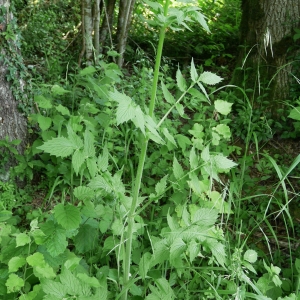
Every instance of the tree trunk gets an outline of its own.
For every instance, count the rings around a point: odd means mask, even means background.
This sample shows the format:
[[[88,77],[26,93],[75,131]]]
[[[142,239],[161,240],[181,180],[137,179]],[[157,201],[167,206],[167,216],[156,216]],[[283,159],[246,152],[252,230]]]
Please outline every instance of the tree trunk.
[[[84,47],[86,55],[86,63],[89,65],[93,63],[93,17],[92,4],[92,0],[83,0],[83,18],[82,22],[84,27],[84,38],[83,36],[84,42]]]
[[[9,38],[5,38],[5,32],[9,23],[13,17],[9,10],[9,2],[6,0],[0,0],[0,6],[5,6],[7,11],[4,16],[0,16],[5,20],[1,25],[2,31],[1,43],[0,72],[0,140],[8,139],[9,141],[16,140],[20,140],[21,142],[17,147],[18,152],[22,154],[26,146],[27,140],[27,122],[24,113],[20,112],[18,108],[18,104],[12,92],[12,86],[7,80],[8,68],[8,64],[10,64],[10,52],[14,52],[15,55],[19,54],[19,49],[17,49],[16,42]],[[2,157],[7,155],[4,147],[0,151],[0,160],[1,158],[0,167],[0,180],[7,180],[9,177],[9,170],[14,162],[10,156],[8,162],[4,161],[9,157]],[[15,78],[14,82],[18,82],[18,87],[14,87],[22,91],[25,83],[20,79]],[[15,71],[14,76],[18,77]],[[7,50],[11,48],[11,51]]]
[[[253,99],[257,98],[262,91],[262,86],[269,86],[267,99],[272,104],[271,109],[274,113],[280,101],[284,101],[288,99],[289,95],[289,86],[291,67],[288,63],[288,50],[293,44],[293,29],[299,26],[300,6],[299,0],[242,0],[242,17],[240,30],[241,34],[241,44],[248,46],[247,51],[243,49],[240,53],[238,61],[238,67],[244,66],[241,71],[236,71],[232,82],[237,85],[242,86],[246,89],[255,89]],[[245,70],[250,67],[252,69],[245,74]],[[266,83],[261,81],[266,79]]]

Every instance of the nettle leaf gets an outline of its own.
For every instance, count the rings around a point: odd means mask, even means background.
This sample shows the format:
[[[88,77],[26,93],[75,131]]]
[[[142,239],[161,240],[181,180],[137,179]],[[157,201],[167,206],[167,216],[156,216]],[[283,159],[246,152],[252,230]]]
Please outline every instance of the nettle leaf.
[[[198,255],[200,251],[200,247],[198,243],[193,239],[189,242],[187,249],[188,254],[189,252],[189,254],[190,261],[191,265],[194,260]]]
[[[50,117],[46,117],[41,115],[38,115],[37,122],[38,120],[39,127],[40,127],[42,131],[44,131],[50,128],[50,127],[52,123],[52,119]]]
[[[217,112],[223,115],[228,115],[231,111],[231,110],[233,103],[230,103],[226,101],[222,100],[216,100],[214,103],[215,108]]]
[[[66,204],[65,206],[61,203],[54,207],[54,214],[58,223],[64,228],[68,230],[70,230],[78,228],[81,220],[80,212],[78,208],[70,204]]]
[[[66,294],[67,294],[67,287],[61,283],[52,281],[52,280],[47,279],[42,281],[42,288],[45,293],[48,294],[58,297],[60,299],[64,299]]]
[[[140,107],[141,106],[136,106],[135,110],[135,116],[132,120],[136,127],[140,129],[145,136],[145,119],[144,114]]]
[[[210,227],[214,225],[216,223],[218,216],[218,211],[214,209],[202,208],[201,208],[192,213],[191,211],[191,221],[192,223],[196,223],[200,226]]]
[[[94,136],[89,130],[85,130],[84,139],[84,153],[86,158],[89,157],[94,157],[95,155],[94,140]]]
[[[112,191],[112,187],[109,184],[101,175],[97,175],[96,177],[92,179],[88,185],[91,188],[95,190],[99,189],[103,189],[108,192],[110,192]]]
[[[255,263],[257,260],[257,258],[258,256],[256,251],[249,249],[244,253],[244,260],[245,260],[251,263]]]
[[[218,263],[224,267],[225,267],[226,262],[226,258],[225,245],[220,242],[219,242],[215,239],[208,239],[205,241],[205,245],[209,247],[213,255],[216,259]]]
[[[181,72],[179,68],[178,68],[176,73],[176,77],[177,85],[180,91],[184,92],[187,88],[187,86],[186,81]]]
[[[193,191],[196,195],[200,197],[203,192],[202,187],[201,189],[200,181],[195,173],[196,172],[193,172],[189,174],[190,181],[188,181],[188,184],[189,186]]]
[[[198,158],[196,154],[195,149],[193,146],[190,152],[189,159],[191,169],[194,169],[198,167]]]
[[[79,122],[80,122],[80,120],[76,120],[75,123],[74,122],[71,126],[70,121],[67,125],[67,131],[69,140],[75,145],[76,143],[78,149],[83,147],[83,140],[73,131],[76,130],[81,130],[82,128],[76,126],[80,126],[76,123]]]
[[[171,263],[177,260],[185,250],[186,249],[186,245],[182,239],[180,238],[176,238],[173,242],[170,248],[170,261]]]
[[[34,100],[38,105],[39,107],[44,109],[48,109],[52,108],[52,105],[50,100],[41,95],[36,95],[34,96]]]
[[[174,104],[175,103],[175,99],[171,93],[169,91],[166,86],[162,81],[161,83],[162,89],[165,100],[170,104]]]
[[[231,134],[230,127],[228,125],[224,124],[218,124],[217,126],[212,129],[216,131],[226,139],[227,139],[231,138]]]
[[[172,143],[176,148],[177,146],[176,142],[173,136],[169,133],[168,129],[164,127],[162,130],[163,133],[169,142]]]
[[[166,189],[168,175],[166,175],[156,184],[155,189],[157,195],[161,195],[165,193]]]
[[[15,234],[16,238],[16,245],[17,247],[22,246],[23,246],[30,243],[31,239],[30,240],[30,236],[29,236],[25,233],[18,233],[20,234]]]
[[[300,121],[300,105],[299,107],[295,107],[293,108],[288,116],[288,117],[298,121]]]
[[[99,233],[98,232],[97,228],[92,227],[88,224],[83,224],[80,228],[77,235],[75,236],[74,241],[74,242],[76,249],[79,253],[85,253],[94,249],[97,245],[97,237]]]
[[[26,261],[24,257],[17,256],[12,258],[11,258],[8,263],[8,269],[10,273],[13,272],[17,272],[17,270],[26,264]]]
[[[47,222],[41,225],[41,229],[44,233],[46,235],[46,239],[44,245],[45,246],[52,257],[58,256],[60,254],[64,252],[68,244],[66,240],[66,231],[59,226],[53,223],[55,222],[51,221],[47,221]]]
[[[70,155],[77,149],[77,145],[75,144],[70,140],[64,137],[57,137],[45,142],[42,146],[37,147],[37,148],[42,150],[47,153],[48,153],[57,157],[66,157]]]
[[[65,115],[70,116],[70,112],[69,112],[68,108],[65,108],[67,107],[61,105],[60,103],[59,105],[55,107],[57,111],[61,113],[63,115]]]
[[[79,273],[78,275],[77,273],[77,277],[83,282],[92,287],[98,288],[101,287],[100,283],[97,278],[88,276],[87,274],[83,273]]]
[[[153,119],[148,115],[146,115],[145,118],[146,123],[145,123],[147,128],[149,131],[148,133],[150,138],[157,143],[161,144],[165,144],[164,140],[162,139],[156,129],[156,125]]]
[[[201,13],[198,11],[194,10],[192,11],[188,14],[192,16],[191,17],[200,23],[201,26],[208,32],[210,32],[209,28],[205,19],[207,18]]]
[[[98,172],[97,161],[95,157],[91,157],[86,160],[86,162],[90,175],[92,178],[96,176],[97,172]]]
[[[215,165],[218,169],[227,170],[231,169],[232,168],[237,166],[237,163],[236,163],[222,155],[223,154],[219,154],[213,157],[213,161]]]
[[[19,292],[24,286],[25,283],[24,280],[15,274],[10,274],[5,284],[5,285],[7,288],[7,293],[12,293]]]
[[[184,175],[184,172],[182,167],[179,163],[176,157],[174,155],[173,164],[173,171],[174,175],[177,180],[181,179]]]
[[[108,151],[107,144],[105,144],[105,147],[104,145],[102,155],[99,155],[97,162],[98,168],[100,171],[105,172],[107,170],[108,166]]]
[[[109,95],[112,99],[114,101],[118,102],[118,105],[116,115],[117,125],[118,125],[133,119],[136,115],[136,108],[131,98],[124,94],[117,92],[119,91],[113,91],[115,92],[110,92]]]
[[[193,57],[191,63],[191,68],[190,72],[191,78],[193,82],[196,82],[199,76],[197,72],[195,67]]]
[[[82,293],[81,288],[81,284],[80,282],[72,272],[65,268],[63,268],[63,269],[60,276],[60,280],[62,284],[66,287],[66,290],[69,295],[81,295]]]
[[[85,158],[84,153],[82,149],[77,149],[72,156],[72,165],[76,174],[77,175],[78,175],[80,168],[83,164],[85,160]]]
[[[209,72],[206,71],[201,74],[199,80],[204,83],[210,85],[214,85],[219,83],[224,79],[219,76],[213,73]]]

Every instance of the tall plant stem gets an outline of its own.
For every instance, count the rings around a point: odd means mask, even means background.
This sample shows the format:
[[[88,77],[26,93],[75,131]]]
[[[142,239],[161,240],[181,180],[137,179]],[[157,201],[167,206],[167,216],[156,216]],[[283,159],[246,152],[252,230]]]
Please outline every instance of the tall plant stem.
[[[122,300],[127,300],[129,287],[128,284],[130,276],[131,256],[133,235],[134,223],[134,218],[136,211],[139,195],[141,183],[148,144],[148,138],[144,136],[141,148],[137,172],[133,189],[133,197],[131,207],[128,214],[128,226],[127,230],[125,247],[124,268],[124,276],[122,296]],[[163,46],[165,35],[166,26],[161,28],[156,58],[153,82],[152,85],[151,97],[149,105],[149,114],[152,118],[154,111],[158,80]],[[164,15],[167,16],[170,0],[166,0],[164,7]]]

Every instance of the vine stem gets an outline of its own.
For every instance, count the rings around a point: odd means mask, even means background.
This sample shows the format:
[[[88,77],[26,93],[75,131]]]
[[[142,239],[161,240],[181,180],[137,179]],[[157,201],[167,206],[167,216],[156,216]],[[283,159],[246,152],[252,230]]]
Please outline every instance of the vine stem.
[[[128,226],[127,230],[125,247],[124,268],[123,288],[122,295],[122,300],[127,300],[129,287],[128,285],[130,277],[131,256],[133,235],[134,223],[134,218],[136,211],[139,196],[142,177],[143,173],[144,165],[147,153],[148,143],[148,138],[144,137],[142,142],[140,155],[139,156],[139,162],[134,185],[133,190],[133,197],[131,206],[128,215]],[[159,70],[161,62],[162,52],[165,37],[165,33],[167,25],[165,25],[161,28],[160,33],[159,40],[156,58],[155,65],[154,76],[152,86],[150,103],[149,104],[149,116],[152,117],[154,112],[156,95],[159,76]],[[166,0],[164,6],[164,16],[167,16],[170,0]]]

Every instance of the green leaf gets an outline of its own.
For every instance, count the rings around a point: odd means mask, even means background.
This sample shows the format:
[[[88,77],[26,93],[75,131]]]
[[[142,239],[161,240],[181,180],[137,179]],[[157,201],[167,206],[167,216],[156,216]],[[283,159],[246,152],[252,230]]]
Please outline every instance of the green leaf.
[[[194,10],[190,12],[190,14],[193,18],[194,19],[199,22],[200,25],[208,32],[210,32],[209,28],[205,19],[207,18],[201,13],[198,11]]]
[[[16,243],[17,247],[23,246],[30,243],[31,240],[29,236],[25,233],[18,233],[20,234],[15,234],[16,238]]]
[[[68,230],[70,230],[78,228],[81,221],[81,218],[80,213],[78,208],[70,204],[66,204],[65,206],[61,203],[54,207],[54,214],[58,223],[64,228]]]
[[[176,142],[173,136],[169,133],[168,129],[164,127],[162,130],[162,132],[171,144],[173,144],[176,148],[177,146]]]
[[[38,115],[37,122],[38,120],[39,126],[43,132],[44,131],[47,130],[49,127],[50,129],[50,127],[52,123],[52,119],[48,117],[45,117],[41,115]]]
[[[216,100],[214,103],[215,108],[217,112],[223,115],[228,115],[231,111],[231,110],[233,103],[230,103],[226,101],[222,100]]]
[[[52,105],[50,100],[45,98],[44,96],[40,95],[35,95],[34,97],[34,101],[38,104],[39,108],[48,109],[52,108]]]
[[[85,160],[85,157],[82,149],[76,149],[72,156],[72,165],[76,174],[77,175],[78,175],[80,168],[83,164]]]
[[[192,213],[191,211],[191,219],[192,223],[196,223],[200,226],[210,227],[212,226],[216,223],[218,216],[218,211],[214,209],[202,208],[201,208]]]
[[[57,95],[63,95],[67,93],[69,93],[71,92],[64,89],[64,88],[58,85],[53,85],[51,89],[52,94],[56,96]]]
[[[51,268],[47,262],[46,264],[44,257],[42,253],[38,252],[34,253],[34,254],[27,257],[26,260],[29,265],[33,267],[33,271],[36,277],[41,278],[54,278],[56,275],[52,267]]]
[[[15,274],[10,274],[5,284],[7,288],[7,293],[12,293],[19,292],[24,286],[24,280]]]
[[[42,288],[45,293],[48,294],[58,297],[60,299],[64,299],[66,294],[67,294],[67,287],[61,283],[59,282],[55,282],[51,280],[47,279],[46,279],[42,281]]]
[[[65,268],[63,268],[63,269],[60,276],[60,280],[66,289],[66,293],[67,293],[70,295],[80,295],[82,294],[82,290],[80,281],[77,279],[75,275],[73,275],[71,271]]]
[[[200,247],[198,243],[193,239],[189,242],[187,249],[188,254],[189,252],[190,262],[191,264],[198,255],[200,251]]]
[[[83,282],[92,287],[98,288],[101,287],[99,282],[97,278],[93,277],[89,277],[88,275],[83,273],[79,273],[78,275],[77,273],[77,277]]]
[[[156,184],[155,189],[157,195],[161,195],[165,193],[166,189],[166,184],[168,176],[169,175],[166,175]]]
[[[77,199],[81,201],[84,200],[91,200],[95,195],[94,191],[90,188],[86,186],[77,186],[74,190],[74,195]]]
[[[94,137],[92,133],[88,130],[86,130],[84,136],[84,154],[86,158],[89,157],[95,157]]]
[[[0,222],[4,222],[8,220],[12,217],[12,212],[10,211],[5,210],[1,210],[0,213]]]
[[[68,108],[65,107],[60,104],[59,105],[55,107],[57,111],[61,113],[63,115],[65,115],[70,116],[70,112],[69,112]]]
[[[251,263],[255,263],[257,260],[257,252],[253,250],[250,249],[248,250],[244,253],[244,260],[245,260]]]
[[[198,167],[198,158],[196,154],[195,149],[193,146],[190,152],[189,160],[191,169],[194,169]]]
[[[8,269],[10,273],[13,272],[17,272],[17,270],[21,267],[25,265],[26,261],[24,257],[16,256],[12,258],[11,258],[8,263]]]
[[[72,154],[75,149],[77,149],[77,145],[68,139],[64,137],[57,137],[45,142],[42,146],[38,147],[37,148],[57,157],[66,157]]]
[[[182,150],[183,151],[185,151],[187,147],[187,146],[191,145],[191,142],[189,138],[184,135],[179,134],[178,133],[175,137],[178,143],[178,144]]]
[[[219,76],[213,73],[209,72],[203,72],[200,76],[199,80],[204,83],[210,85],[214,85],[220,83],[223,79]]]
[[[66,240],[66,233],[64,229],[57,225],[52,221],[47,221],[47,222],[41,225],[41,229],[44,233],[46,235],[46,239],[44,245],[45,246],[52,257],[58,256],[60,254],[64,252],[68,244]]]
[[[199,76],[197,72],[195,67],[193,57],[191,63],[191,68],[190,72],[192,81],[195,82],[197,81]]]
[[[215,257],[219,264],[225,267],[226,262],[226,258],[225,247],[222,243],[214,239],[207,239],[205,243],[205,245],[209,247],[214,257]]]
[[[186,249],[186,245],[182,239],[180,238],[176,238],[173,242],[170,249],[170,260],[171,264],[178,259],[185,250]]]
[[[231,134],[230,127],[228,125],[222,124],[218,124],[217,126],[212,129],[216,131],[226,139],[227,139],[231,138]]]
[[[221,154],[219,154],[215,156],[214,155],[213,159],[215,166],[219,169],[228,170],[232,168],[237,166],[237,163],[236,163],[229,159],[225,157]]]
[[[293,108],[288,116],[288,117],[298,121],[300,121],[300,106],[296,107]]]
[[[97,245],[97,238],[99,233],[97,229],[87,224],[83,224],[80,228],[77,235],[75,236],[74,241],[75,246],[77,251],[80,253],[85,253],[94,249]]]
[[[135,110],[135,116],[132,120],[137,128],[139,128],[145,136],[145,119],[144,114],[140,107],[141,106],[136,106]]]
[[[140,273],[139,274],[144,280],[147,275],[148,270],[149,272],[151,260],[152,256],[151,253],[147,252],[145,253],[144,253],[139,263],[139,269]]]
[[[86,162],[91,178],[94,178],[96,175],[98,171],[97,162],[96,158],[95,157],[91,157],[87,159]]]
[[[84,76],[92,74],[96,72],[97,71],[95,67],[91,66],[89,66],[85,68],[82,70],[81,70],[79,74],[82,76]]]
[[[176,77],[177,85],[180,91],[185,92],[185,91],[187,88],[186,81],[181,72],[179,68],[178,68],[176,73]]]
[[[173,164],[173,171],[174,175],[177,180],[181,179],[184,175],[184,172],[182,167],[178,162],[177,158],[174,155]]]
[[[107,144],[105,144],[105,147],[104,145],[102,155],[99,155],[97,162],[98,168],[100,171],[105,172],[107,170],[108,166],[108,153]]]
[[[108,192],[110,192],[112,191],[112,187],[109,184],[101,175],[97,175],[96,177],[92,179],[88,185],[91,188],[95,190],[99,189],[103,189]]]
[[[173,96],[168,90],[164,83],[162,81],[161,83],[162,89],[165,100],[170,104],[174,104],[175,102],[175,100]]]

